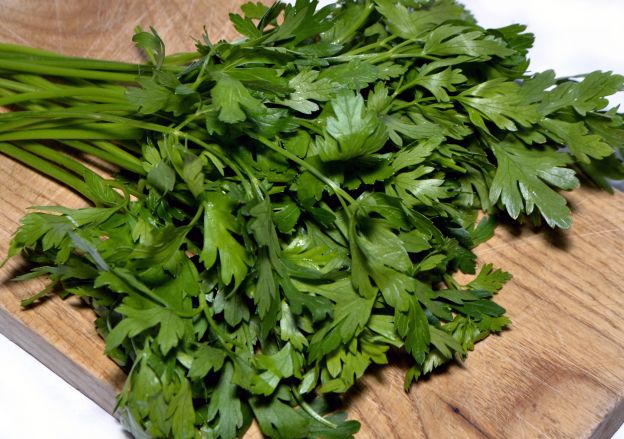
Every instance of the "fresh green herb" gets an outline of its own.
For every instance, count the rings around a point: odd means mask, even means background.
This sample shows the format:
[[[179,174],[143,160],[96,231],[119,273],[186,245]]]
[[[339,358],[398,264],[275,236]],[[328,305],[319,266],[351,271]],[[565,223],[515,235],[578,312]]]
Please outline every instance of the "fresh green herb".
[[[404,386],[453,359],[464,357],[478,341],[510,324],[504,309],[491,300],[511,276],[485,263],[478,273],[473,248],[493,236],[496,215],[562,228],[571,226],[570,211],[558,190],[574,189],[582,176],[608,189],[608,178],[623,178],[624,168],[613,153],[623,146],[624,122],[616,110],[605,110],[607,96],[623,88],[624,77],[598,71],[581,79],[556,78],[552,71],[528,76],[527,52],[534,38],[520,25],[485,30],[455,1],[344,0],[320,9],[314,0],[298,0],[295,5],[248,3],[230,19],[245,39],[235,42],[198,41],[196,53],[167,56],[159,34],[138,29],[133,40],[149,61],[143,65],[67,57],[21,46],[0,45],[0,103],[14,110],[0,114],[0,151],[72,187],[94,205],[83,209],[51,207],[26,215],[10,246],[9,256],[24,252],[36,266],[27,277],[48,276],[53,284],[23,304],[28,307],[50,293],[83,297],[98,314],[96,326],[106,341],[106,353],[129,373],[117,406],[125,425],[136,437],[231,438],[242,435],[254,418],[265,435],[277,438],[347,438],[360,427],[337,412],[339,399],[373,364],[388,364],[388,350],[403,352],[411,363]],[[69,153],[93,155],[121,169],[118,179],[104,179],[86,168]],[[458,271],[477,276],[464,286],[452,276]]]

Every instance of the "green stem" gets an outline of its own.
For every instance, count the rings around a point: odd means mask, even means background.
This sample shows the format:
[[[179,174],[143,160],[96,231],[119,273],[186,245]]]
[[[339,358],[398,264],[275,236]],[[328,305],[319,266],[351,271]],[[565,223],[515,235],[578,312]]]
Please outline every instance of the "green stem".
[[[58,83],[55,83],[39,75],[30,74],[26,73],[19,73],[13,75],[13,79],[22,83],[35,87],[35,90],[40,89],[53,89],[58,87]]]
[[[291,392],[296,401],[303,410],[314,419],[319,422],[326,426],[334,429],[338,427],[337,425],[330,421],[325,418],[318,413],[308,404],[303,399],[296,389],[291,387]]]
[[[52,66],[47,66],[30,62],[15,61],[4,59],[0,59],[0,69],[15,72],[35,73],[40,75],[90,79],[115,82],[134,82],[139,74],[85,70]]]
[[[450,274],[446,273],[442,276],[446,284],[449,289],[457,289],[457,290],[461,289],[461,287],[457,281],[456,281]]]
[[[299,124],[318,134],[322,135],[323,131],[321,127],[320,127],[314,123],[308,120],[303,118],[295,117],[295,121]]]
[[[85,183],[80,179],[70,174],[58,166],[35,155],[21,149],[9,143],[4,142],[0,142],[0,152],[62,183],[71,188],[80,194],[86,199],[90,199],[88,195],[89,191]]]
[[[388,43],[398,38],[396,35],[391,35],[383,40],[375,42],[365,46],[359,47],[342,54],[342,56],[352,56],[357,55],[368,52],[369,50],[378,48],[383,47]]]
[[[31,140],[42,140],[87,139],[91,140],[98,139],[108,140],[113,139],[139,139],[143,133],[139,130],[116,123],[92,123],[90,124],[72,125],[67,127],[44,129],[36,129],[21,131],[17,131],[0,134],[0,141]]]
[[[69,108],[57,107],[40,110],[27,110],[4,113],[0,113],[0,132],[14,131],[16,129],[39,124],[44,127],[48,124],[52,123],[51,127],[58,127],[61,119],[87,119],[102,120],[102,116],[98,111],[129,113],[133,113],[135,109],[132,105],[108,104],[88,104],[86,105],[76,105]],[[115,119],[115,122],[128,123],[124,121],[133,121],[133,119],[123,118]],[[109,117],[118,117],[110,113]],[[65,125],[72,125],[66,121]],[[78,123],[75,120],[71,123]]]
[[[37,88],[27,84],[5,78],[0,78],[0,87],[6,90],[14,92],[25,93],[32,92],[37,90]]]
[[[6,43],[0,43],[0,56],[7,56],[11,59],[18,57],[28,58],[33,61],[42,62],[58,62],[60,66],[69,66],[86,69],[103,70],[110,70],[130,72],[135,72],[139,69],[147,69],[151,70],[151,66],[118,61],[93,59],[88,58],[65,55],[50,51],[16,44]]]
[[[0,140],[16,140],[49,138],[56,139],[102,139],[106,140],[115,139],[139,139],[143,134],[140,130],[152,131],[184,138],[201,146],[218,157],[242,179],[244,179],[237,166],[218,145],[211,145],[192,135],[168,127],[153,123],[135,120],[130,118],[101,113],[81,112],[74,107],[69,109],[46,111],[41,113],[24,111],[19,113],[24,118],[40,116],[44,116],[48,119],[87,119],[108,122],[111,124],[82,124],[87,129],[65,128],[42,130],[36,130],[4,134],[0,134]],[[107,125],[123,127],[127,130],[124,138],[123,131],[116,132],[112,131],[98,131],[98,128],[104,129]],[[135,128],[134,132],[130,127]]]
[[[96,140],[91,142],[97,147],[104,151],[117,157],[121,160],[126,161],[134,166],[141,168],[141,173],[144,172],[142,167],[142,163],[141,159],[131,154],[124,149],[109,141]]]
[[[435,98],[433,97],[430,97],[426,98],[419,98],[409,102],[399,101],[392,101],[391,104],[393,112],[399,111],[403,109],[411,107],[417,104],[435,100]],[[392,105],[396,102],[401,102],[396,104],[398,105]],[[399,95],[395,92],[396,93],[391,96]]]
[[[57,164],[79,175],[83,175],[88,169],[83,165],[65,154],[38,143],[32,142],[22,142],[17,144],[17,146],[24,150]]]
[[[78,96],[84,97],[92,101],[112,103],[120,102],[127,103],[127,100],[124,94],[124,89],[120,88],[120,90],[116,91],[94,87],[65,87],[54,90],[35,91],[22,93],[11,96],[0,98],[0,106],[5,106],[27,101],[49,99],[67,97],[72,98]]]
[[[63,57],[59,56],[55,57],[41,57],[29,55],[25,55],[10,53],[6,53],[0,50],[0,59],[29,62],[47,66],[58,67],[65,67],[84,70],[93,70],[115,72],[137,73],[144,70],[149,71],[153,70],[151,66],[113,61],[94,59],[83,58]]]
[[[196,52],[184,52],[168,55],[165,57],[164,62],[165,65],[171,65],[186,64],[196,60],[200,54]]]
[[[117,147],[111,143],[107,142],[93,141],[94,146],[82,141],[74,140],[64,140],[62,143],[74,149],[99,158],[114,165],[139,175],[144,175],[145,173],[144,169],[142,168],[140,160]],[[116,152],[109,151],[104,148],[108,148]],[[104,145],[108,145],[105,147],[101,147]]]
[[[50,51],[42,49],[34,48],[17,44],[7,43],[0,43],[0,52],[17,53],[41,57],[58,58],[63,58],[63,55]]]

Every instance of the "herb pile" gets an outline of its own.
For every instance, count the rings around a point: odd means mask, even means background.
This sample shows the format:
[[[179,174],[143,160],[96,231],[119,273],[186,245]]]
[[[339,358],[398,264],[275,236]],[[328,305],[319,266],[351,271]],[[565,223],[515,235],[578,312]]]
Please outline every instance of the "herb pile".
[[[511,276],[485,263],[477,273],[473,248],[493,236],[495,214],[565,229],[572,224],[566,201],[557,191],[577,188],[579,175],[609,190],[608,178],[624,178],[624,168],[614,154],[624,140],[623,120],[616,110],[604,111],[607,96],[622,89],[624,77],[598,71],[580,78],[557,78],[552,71],[527,76],[527,52],[534,39],[519,25],[487,30],[477,25],[470,13],[453,1],[345,0],[317,11],[317,1],[298,0],[296,5],[248,3],[230,19],[245,38],[235,42],[199,40],[196,52],[168,55],[156,31],[137,31],[133,40],[150,61],[143,65],[75,58],[14,45],[0,44],[0,104],[14,110],[0,115],[0,151],[68,185],[93,203],[87,208],[46,207],[25,216],[10,246],[10,256],[23,252],[36,267],[22,279],[46,275],[53,283],[23,304],[28,307],[49,294],[82,296],[98,314],[96,326],[106,341],[106,353],[129,372],[118,406],[124,424],[136,437],[231,438],[242,435],[254,418],[265,435],[277,438],[345,438],[357,432],[359,424],[336,412],[337,395],[347,392],[372,364],[387,364],[389,350],[404,352],[411,360],[404,387],[453,358],[463,358],[475,343],[510,323],[492,297]],[[74,158],[81,154],[94,156],[121,169],[116,179],[103,179]],[[452,278],[457,271],[476,275],[467,285]]]

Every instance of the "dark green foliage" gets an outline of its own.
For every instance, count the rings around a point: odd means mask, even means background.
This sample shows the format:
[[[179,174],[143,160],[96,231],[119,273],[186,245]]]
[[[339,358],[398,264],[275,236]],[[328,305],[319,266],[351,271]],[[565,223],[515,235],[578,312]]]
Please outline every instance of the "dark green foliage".
[[[50,81],[41,77],[25,86],[20,71],[3,71],[2,91],[15,102],[14,111],[0,114],[0,151],[74,187],[94,205],[80,210],[55,207],[26,215],[10,246],[10,256],[23,252],[36,265],[29,277],[48,275],[53,285],[23,304],[29,306],[48,294],[80,295],[98,312],[97,326],[107,344],[107,353],[130,374],[117,406],[125,425],[136,437],[233,438],[242,435],[254,418],[265,435],[277,438],[349,438],[360,426],[335,411],[325,394],[347,392],[372,364],[386,364],[388,349],[402,350],[411,361],[405,386],[444,363],[465,356],[477,342],[510,323],[493,297],[511,276],[487,263],[467,285],[457,283],[454,272],[477,273],[473,248],[493,236],[496,214],[562,228],[571,226],[570,211],[558,190],[575,189],[579,171],[606,189],[610,178],[623,178],[624,167],[612,153],[624,144],[622,116],[605,109],[605,97],[622,88],[623,76],[594,72],[582,80],[556,79],[553,72],[526,75],[532,36],[519,25],[489,30],[479,27],[467,11],[452,0],[345,0],[317,11],[317,1],[298,0],[295,5],[249,3],[230,18],[245,39],[237,42],[197,42],[197,54],[166,56],[159,34],[137,31],[134,40],[150,62],[143,66],[92,60],[92,69],[79,67]],[[116,180],[105,180],[58,151],[58,147],[89,152],[127,171]],[[52,65],[59,59],[41,52],[29,62]],[[33,145],[24,140],[65,139],[66,143]],[[29,100],[12,97],[25,89]],[[481,209],[489,215],[478,222]]]

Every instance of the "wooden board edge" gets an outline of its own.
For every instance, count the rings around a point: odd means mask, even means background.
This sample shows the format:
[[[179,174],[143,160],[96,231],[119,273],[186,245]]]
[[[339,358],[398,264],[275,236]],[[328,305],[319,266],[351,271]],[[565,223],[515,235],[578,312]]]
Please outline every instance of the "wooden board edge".
[[[620,395],[621,397],[617,403],[613,406],[594,430],[588,439],[612,439],[618,429],[624,425],[624,396]]]
[[[107,412],[114,415],[117,391],[112,386],[107,384],[90,373],[67,357],[60,351],[41,336],[18,320],[14,318],[4,309],[0,306],[0,333],[24,350],[50,370]]]

